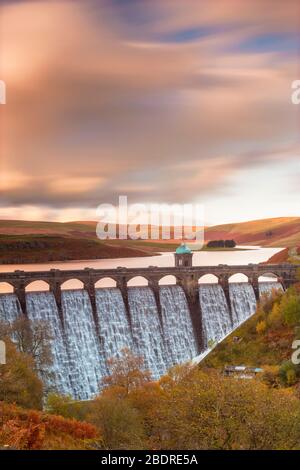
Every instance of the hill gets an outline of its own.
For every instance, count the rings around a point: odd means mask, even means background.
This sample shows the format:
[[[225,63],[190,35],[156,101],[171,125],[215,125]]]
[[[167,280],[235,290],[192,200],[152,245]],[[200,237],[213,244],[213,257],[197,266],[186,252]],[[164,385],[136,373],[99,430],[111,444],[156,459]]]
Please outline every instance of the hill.
[[[99,240],[96,235],[96,222],[92,221],[60,222],[1,220],[0,225],[0,263],[12,264],[17,263],[34,263],[39,262],[90,259],[97,259],[148,256],[163,251],[173,251],[179,240],[172,239],[168,240]],[[251,245],[294,248],[300,245],[300,217],[290,217],[286,218],[276,218],[221,225],[205,228],[205,241],[225,239],[231,239],[240,245]],[[288,261],[287,252],[278,255],[274,262]]]
[[[300,217],[286,217],[282,218],[273,218],[232,224],[220,225],[206,228],[205,233],[205,237],[206,241],[226,238],[233,239],[239,244],[244,244],[277,247],[292,247],[300,245]]]
[[[40,263],[52,261],[86,260],[89,259],[101,259],[120,258],[150,256],[147,251],[134,247],[113,245],[96,239],[64,237],[43,235],[6,236],[0,235],[0,264],[15,264]]]
[[[257,220],[246,222],[211,226],[205,228],[205,240],[233,239],[240,244],[249,244],[267,246],[274,246],[291,247],[300,245],[300,217],[283,217]],[[57,235],[66,237],[96,239],[96,222],[90,221],[64,222],[23,221],[15,220],[0,220],[0,235]],[[166,243],[171,242],[167,239]]]
[[[294,365],[291,360],[293,351],[292,345],[295,340],[300,338],[300,283],[283,293],[273,291],[271,296],[265,294],[261,300],[256,313],[215,348],[200,365],[204,367],[222,369],[226,366],[237,366],[244,365],[252,367],[263,367],[266,371],[266,379],[270,380],[271,375],[274,384],[281,385],[293,385],[298,384],[300,393],[300,366]]]

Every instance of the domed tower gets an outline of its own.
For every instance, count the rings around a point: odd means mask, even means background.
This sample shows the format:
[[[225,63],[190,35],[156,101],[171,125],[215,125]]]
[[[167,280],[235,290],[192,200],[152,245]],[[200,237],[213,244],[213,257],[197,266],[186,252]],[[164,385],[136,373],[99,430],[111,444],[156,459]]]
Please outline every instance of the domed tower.
[[[192,260],[193,254],[190,248],[184,243],[182,243],[176,250],[175,255],[174,253],[175,259],[175,267],[192,267]]]

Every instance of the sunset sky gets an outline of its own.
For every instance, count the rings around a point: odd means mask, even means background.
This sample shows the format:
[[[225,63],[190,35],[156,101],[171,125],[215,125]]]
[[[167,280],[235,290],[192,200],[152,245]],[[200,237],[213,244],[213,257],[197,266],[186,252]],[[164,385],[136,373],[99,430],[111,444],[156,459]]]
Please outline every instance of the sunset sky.
[[[0,218],[36,220],[97,220],[96,209],[101,202],[115,204],[119,195],[127,195],[131,203],[202,203],[205,207],[206,223],[211,224],[279,216],[300,216],[300,107],[291,103],[291,82],[300,78],[300,0],[60,0],[0,1],[0,77],[7,85],[7,104],[0,107]]]

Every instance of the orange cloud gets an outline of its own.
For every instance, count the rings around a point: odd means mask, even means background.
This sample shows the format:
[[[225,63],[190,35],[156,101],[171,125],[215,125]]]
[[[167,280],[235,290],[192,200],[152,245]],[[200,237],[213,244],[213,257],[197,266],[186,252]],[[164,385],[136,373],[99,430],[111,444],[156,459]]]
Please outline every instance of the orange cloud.
[[[143,198],[187,202],[205,194],[223,191],[231,174],[245,166],[273,160],[278,149],[294,146],[298,135],[298,110],[290,106],[290,82],[297,77],[297,64],[294,55],[278,50],[245,52],[234,47],[244,40],[261,33],[280,33],[296,31],[298,2],[221,0],[217,2],[182,0],[154,1],[150,3],[154,13],[151,23],[132,26],[126,23],[112,2],[29,1],[2,6],[2,72],[7,85],[8,104],[0,109],[2,121],[1,139],[2,199],[7,207],[25,205],[30,208],[41,205],[55,208],[92,207],[104,201],[109,202],[124,188],[137,200],[143,202]],[[215,32],[188,42],[162,40],[161,35],[204,26],[217,28]]]

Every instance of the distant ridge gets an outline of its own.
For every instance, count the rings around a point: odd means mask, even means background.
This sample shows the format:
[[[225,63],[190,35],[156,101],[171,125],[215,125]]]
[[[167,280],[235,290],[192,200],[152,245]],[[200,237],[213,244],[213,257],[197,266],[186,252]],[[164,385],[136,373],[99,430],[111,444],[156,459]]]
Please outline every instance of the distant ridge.
[[[275,247],[294,247],[300,245],[300,217],[282,217],[280,218],[273,218],[237,223],[218,225],[205,228],[205,241],[221,239],[234,239],[238,244],[245,245],[257,245]],[[0,237],[10,236],[39,235],[53,235],[63,237],[69,237],[78,239],[92,239],[96,240],[96,221],[83,221],[57,222],[35,221],[5,220],[0,220]],[[160,243],[170,243],[170,240],[161,240]]]
[[[246,222],[221,225],[206,228],[205,235],[206,240],[229,238],[234,240],[239,244],[243,244],[279,247],[292,247],[300,244],[300,217],[284,217],[280,218],[274,218],[250,221]]]

